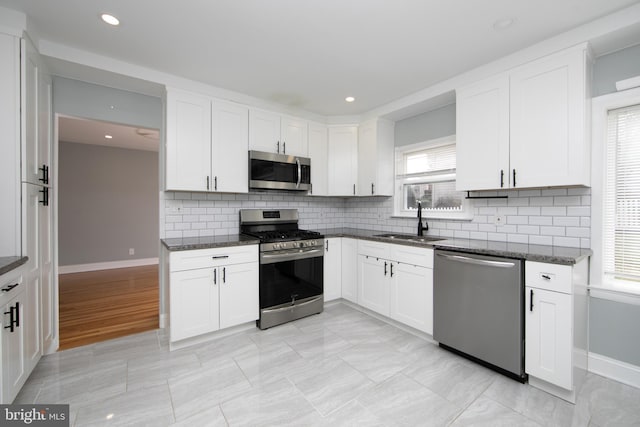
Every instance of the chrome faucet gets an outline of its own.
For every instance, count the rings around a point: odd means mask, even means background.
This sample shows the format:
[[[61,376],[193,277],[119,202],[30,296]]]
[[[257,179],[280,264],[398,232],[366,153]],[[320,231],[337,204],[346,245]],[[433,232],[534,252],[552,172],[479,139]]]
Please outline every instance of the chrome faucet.
[[[422,220],[422,208],[421,203],[422,202],[418,201],[418,215],[417,213],[418,221],[418,227],[417,234],[418,236],[422,236],[424,235],[424,231],[428,231],[428,224],[425,220],[425,224],[423,227]]]

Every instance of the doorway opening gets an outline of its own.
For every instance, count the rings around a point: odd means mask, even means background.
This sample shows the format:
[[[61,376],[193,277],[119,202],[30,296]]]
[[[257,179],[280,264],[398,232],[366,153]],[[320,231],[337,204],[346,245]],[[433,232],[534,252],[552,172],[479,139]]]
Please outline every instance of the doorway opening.
[[[159,160],[159,130],[58,115],[58,233],[59,349],[61,350],[158,328],[159,310],[159,275],[158,271],[159,231]]]

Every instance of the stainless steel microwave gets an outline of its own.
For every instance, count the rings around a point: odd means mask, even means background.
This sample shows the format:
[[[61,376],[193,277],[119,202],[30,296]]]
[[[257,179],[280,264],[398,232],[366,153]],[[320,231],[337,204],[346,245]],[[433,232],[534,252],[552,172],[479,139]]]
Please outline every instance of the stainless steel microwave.
[[[288,190],[307,191],[311,189],[311,177],[310,173],[311,161],[309,158],[280,154],[249,150],[249,189],[262,190],[270,189],[275,190]]]

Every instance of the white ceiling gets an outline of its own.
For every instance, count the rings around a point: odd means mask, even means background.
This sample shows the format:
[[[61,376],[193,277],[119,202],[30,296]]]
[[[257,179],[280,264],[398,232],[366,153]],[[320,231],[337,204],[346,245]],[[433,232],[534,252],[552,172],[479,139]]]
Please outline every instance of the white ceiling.
[[[638,2],[633,0],[393,0],[113,0],[0,0],[0,5],[25,12],[41,39],[57,43],[323,115],[351,115],[366,112],[441,81]],[[110,12],[120,19],[121,27],[109,27],[98,20],[101,12]],[[498,31],[493,28],[495,21],[510,16],[516,20],[510,28]],[[350,94],[357,101],[348,105],[343,99]]]
[[[131,127],[129,126],[99,121],[67,117],[59,117],[58,126],[58,139],[61,141],[105,146],[150,151],[159,151],[159,135],[157,130]],[[106,138],[105,135],[109,135],[113,138]]]

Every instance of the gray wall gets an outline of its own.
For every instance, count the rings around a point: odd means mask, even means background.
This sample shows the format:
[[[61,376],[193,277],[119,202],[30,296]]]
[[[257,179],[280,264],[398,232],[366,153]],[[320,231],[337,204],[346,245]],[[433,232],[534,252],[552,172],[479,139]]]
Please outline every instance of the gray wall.
[[[59,143],[59,262],[60,266],[158,257],[159,242],[158,153],[152,152],[64,142]],[[135,248],[135,256],[128,255],[129,248]]]
[[[426,141],[452,135],[456,133],[456,119],[455,112],[456,108],[455,103],[447,106],[421,114],[417,116],[402,120],[395,123],[395,146],[403,146]]]
[[[635,365],[640,367],[640,306],[628,304],[592,297],[590,301],[590,351],[618,360]]]
[[[53,84],[54,113],[83,118],[92,119],[147,128],[162,129],[162,102],[160,98],[153,97],[136,93],[59,77],[55,77]]]
[[[616,92],[615,82],[638,76],[640,76],[640,44],[597,58],[594,64],[593,73],[592,96],[596,97],[605,94]]]

